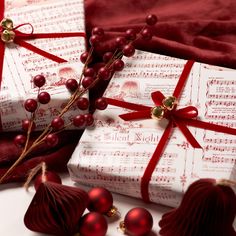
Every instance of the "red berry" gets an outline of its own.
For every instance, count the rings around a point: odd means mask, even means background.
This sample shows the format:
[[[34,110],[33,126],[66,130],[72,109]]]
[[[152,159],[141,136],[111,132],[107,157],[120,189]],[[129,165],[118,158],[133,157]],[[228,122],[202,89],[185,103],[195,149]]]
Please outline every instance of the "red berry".
[[[37,110],[38,105],[36,100],[34,99],[27,99],[24,104],[25,109],[29,112],[35,112],[36,108]]]
[[[106,52],[103,56],[103,60],[105,63],[109,62],[112,57],[113,57],[113,53],[111,52]]]
[[[46,80],[44,76],[42,75],[37,75],[33,78],[33,82],[35,86],[40,87],[41,87],[45,84]]]
[[[84,126],[86,122],[84,115],[80,114],[82,115],[77,115],[77,116],[73,118],[73,122],[74,126],[79,127]]]
[[[116,59],[112,65],[113,65],[113,69],[116,71],[120,71],[123,70],[124,66],[124,62],[120,59]]]
[[[96,74],[95,70],[92,68],[86,68],[84,71],[84,76],[87,77],[93,77],[94,78]]]
[[[83,52],[85,53],[82,53],[80,57],[80,61],[84,64],[85,64],[89,56],[89,53],[87,52]],[[90,58],[89,63],[91,60]]]
[[[103,110],[107,108],[108,104],[106,99],[101,97],[102,98],[98,98],[95,102],[95,107],[100,110]]]
[[[135,40],[136,38],[136,33],[134,29],[128,29],[127,31],[126,29],[125,35],[126,39],[131,40]]]
[[[64,127],[64,120],[60,117],[56,117],[52,120],[51,125],[55,130],[58,130]]]
[[[22,119],[22,128],[24,131],[28,131],[31,121],[32,123],[31,130],[32,132],[35,128],[36,127],[35,122],[32,121],[28,119],[24,119],[23,121]]]
[[[142,30],[141,33],[143,39],[146,40],[151,40],[153,35],[150,29],[148,28],[146,28]]]
[[[49,103],[50,99],[50,94],[47,92],[42,92],[38,94],[38,100],[41,104],[45,104]]]
[[[86,125],[89,126],[90,126],[94,123],[94,119],[92,114],[85,114],[84,116],[86,121]]]
[[[126,45],[125,45],[122,51],[124,55],[124,56],[129,57],[133,56],[135,52],[135,49],[133,45],[132,44],[128,44]]]
[[[119,48],[122,47],[127,43],[126,38],[122,37],[117,37],[115,42],[117,47]]]
[[[98,72],[99,77],[104,80],[109,80],[111,77],[111,73],[109,69],[105,67],[101,67]]]
[[[89,105],[89,100],[88,99],[84,97],[80,97],[77,101],[77,106],[80,110],[84,110],[88,109]]]
[[[54,133],[50,133],[52,134],[48,134],[46,137],[45,141],[47,145],[51,147],[55,147],[58,143],[59,139],[57,135]]]
[[[41,183],[47,182],[51,182],[61,184],[62,182],[60,176],[54,172],[48,171],[47,170],[43,176],[43,174],[37,175],[34,181],[34,187],[36,192],[39,187]]]
[[[151,14],[147,16],[146,19],[146,23],[151,26],[156,24],[158,19],[157,20],[157,16],[153,14]]]
[[[67,83],[65,84],[67,89],[72,92],[74,92],[78,87],[78,82],[74,79],[69,79],[65,82]]]
[[[93,82],[94,81],[93,77],[84,77],[82,81],[82,84],[84,88],[88,88]]]
[[[14,142],[16,146],[21,147],[25,145],[26,141],[26,136],[22,135],[18,135],[14,138]]]
[[[104,30],[102,28],[98,27],[94,27],[92,30],[92,35],[96,35],[103,36],[104,34]]]
[[[100,43],[101,37],[98,35],[92,35],[89,40],[90,44],[90,45],[95,46],[96,46]]]

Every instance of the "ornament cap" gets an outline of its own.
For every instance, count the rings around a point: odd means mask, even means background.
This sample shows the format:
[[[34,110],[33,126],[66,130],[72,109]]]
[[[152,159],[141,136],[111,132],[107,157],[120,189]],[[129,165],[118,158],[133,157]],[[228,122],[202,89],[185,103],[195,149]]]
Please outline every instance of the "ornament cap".
[[[151,116],[153,119],[160,120],[164,117],[165,111],[164,107],[160,106],[156,106],[152,108],[151,111]]]
[[[177,103],[177,101],[176,97],[172,96],[170,96],[166,97],[165,99],[163,99],[162,103],[164,107],[168,110],[172,110],[176,107]]]
[[[119,230],[123,233],[125,234],[126,230],[125,224],[124,221],[121,221],[119,224]]]
[[[4,18],[1,22],[0,24],[3,29],[13,30],[13,21],[12,20],[8,18]]]
[[[118,214],[119,214],[117,207],[113,206],[112,206],[108,212],[105,214],[109,217],[113,217]]]

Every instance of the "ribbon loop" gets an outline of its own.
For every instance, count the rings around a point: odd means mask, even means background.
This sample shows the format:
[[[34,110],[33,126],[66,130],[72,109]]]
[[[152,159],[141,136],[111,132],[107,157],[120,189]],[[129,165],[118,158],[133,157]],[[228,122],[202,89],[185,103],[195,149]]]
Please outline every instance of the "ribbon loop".
[[[196,107],[192,106],[188,106],[177,110],[174,112],[176,117],[183,118],[192,119],[197,117],[198,115],[198,111]]]

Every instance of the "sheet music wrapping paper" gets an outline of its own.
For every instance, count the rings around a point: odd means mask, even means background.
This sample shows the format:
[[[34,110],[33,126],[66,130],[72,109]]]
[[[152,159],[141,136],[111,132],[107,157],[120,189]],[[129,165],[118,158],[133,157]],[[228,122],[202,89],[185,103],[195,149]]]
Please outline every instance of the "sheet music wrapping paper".
[[[69,62],[59,64],[15,44],[10,44],[6,45],[3,70],[3,79],[0,91],[0,113],[2,124],[2,130],[7,131],[20,130],[22,120],[26,118],[30,118],[30,113],[26,111],[23,106],[24,101],[28,98],[37,98],[38,89],[34,87],[32,80],[35,75],[42,74],[46,77],[46,85],[42,87],[41,91],[45,90],[50,93],[51,97],[50,103],[45,105],[40,105],[36,121],[38,131],[43,129],[60,111],[65,105],[70,95],[65,86],[66,79],[71,78],[78,79],[82,70],[82,65],[79,61],[80,54],[85,51],[85,39],[81,37],[66,38],[40,39],[31,40],[30,43],[39,48],[63,58]],[[29,22],[33,25],[35,33],[85,32],[84,19],[84,8],[82,0],[70,0],[66,1],[60,0],[57,1],[51,0],[19,1],[13,0],[5,1],[5,17],[11,18],[15,25]],[[63,116],[67,122],[75,113],[75,106]],[[77,108],[76,114],[79,112]],[[26,32],[29,29],[25,28]]]
[[[91,186],[103,186],[112,191],[135,197],[140,197],[140,181],[146,167],[158,143],[167,123],[165,120],[157,121],[152,119],[126,122],[120,119],[118,115],[129,112],[129,110],[113,106],[109,106],[105,111],[95,111],[96,123],[94,129],[86,129],[68,165],[71,177],[74,181]],[[174,207],[178,205],[184,192],[192,182],[202,177],[234,179],[236,171],[236,136],[189,127],[191,132],[204,149],[193,149],[179,129],[175,128],[172,134],[159,163],[156,167],[149,185],[150,199],[154,202]],[[133,58],[126,59],[126,66],[124,70],[116,74],[109,84],[104,96],[139,104],[154,106],[151,97],[151,92],[159,90],[166,96],[171,96],[186,62],[187,61],[145,52],[138,51]],[[211,122],[236,128],[236,71],[229,69],[216,67],[195,62],[179,101],[178,108],[190,105],[197,107],[200,119],[207,122]]]

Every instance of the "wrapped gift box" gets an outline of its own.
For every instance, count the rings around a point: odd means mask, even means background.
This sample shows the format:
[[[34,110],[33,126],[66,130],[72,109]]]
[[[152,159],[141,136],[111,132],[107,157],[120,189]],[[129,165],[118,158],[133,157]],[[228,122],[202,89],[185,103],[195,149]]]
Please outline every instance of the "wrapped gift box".
[[[132,121],[124,121],[117,116],[129,112],[129,110],[109,105],[105,111],[95,111],[96,122],[95,127],[85,131],[68,164],[68,168],[72,179],[77,182],[92,186],[103,186],[112,191],[135,197],[140,197],[140,180],[168,123],[165,119],[158,121],[151,119]],[[149,185],[149,193],[151,201],[170,206],[177,206],[190,183],[202,177],[234,179],[236,170],[236,136],[197,128],[188,128],[202,147],[202,149],[193,149],[178,128],[174,128],[160,160],[155,169]],[[186,62],[187,61],[145,52],[137,51],[133,58],[126,59],[126,68],[113,77],[104,95],[106,97],[153,107],[154,103],[151,98],[151,92],[160,91],[166,96],[171,96]],[[236,71],[225,68],[221,68],[195,62],[192,69],[178,103],[178,108],[185,107],[191,105],[198,109],[198,119],[236,128],[236,84],[235,80]]]
[[[30,117],[30,113],[26,111],[23,106],[24,101],[28,98],[37,98],[38,89],[34,87],[32,80],[35,75],[42,74],[46,77],[46,85],[42,87],[41,91],[45,90],[50,93],[51,97],[50,103],[45,105],[40,105],[36,118],[37,130],[43,129],[61,110],[65,105],[70,95],[65,86],[65,81],[70,78],[78,79],[82,70],[82,65],[79,61],[80,54],[85,51],[85,41],[84,37],[68,37],[64,38],[33,39],[27,42],[33,45],[68,61],[64,63],[58,63],[43,57],[16,44],[5,44],[5,49],[3,70],[1,87],[0,92],[0,114],[1,128],[5,131],[20,130],[22,120]],[[12,0],[5,2],[5,16],[13,20],[15,26],[25,23],[30,23],[34,28],[34,33],[57,33],[80,32],[85,32],[84,19],[84,8],[82,0],[70,0],[66,1],[60,0],[56,1],[52,0],[30,1],[16,1]],[[67,122],[74,115],[79,112],[74,108],[65,114],[64,118]],[[23,26],[21,32],[29,32],[29,28]]]

